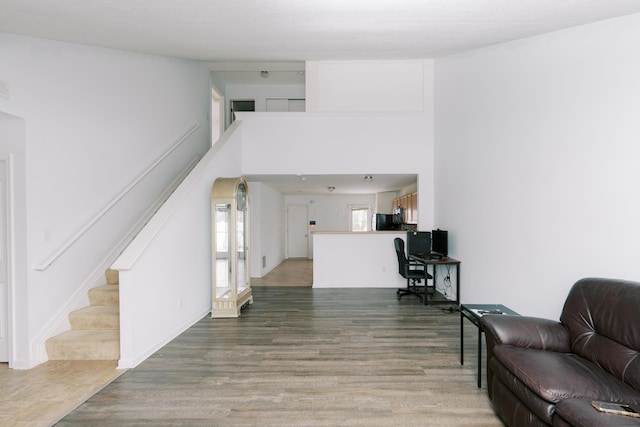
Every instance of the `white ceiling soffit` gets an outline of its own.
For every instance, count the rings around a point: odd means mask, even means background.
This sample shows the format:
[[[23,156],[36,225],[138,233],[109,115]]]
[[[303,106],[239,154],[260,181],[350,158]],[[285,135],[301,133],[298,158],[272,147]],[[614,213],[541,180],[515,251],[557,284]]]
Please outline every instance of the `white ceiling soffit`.
[[[213,70],[217,76],[218,76],[224,81],[226,85],[236,85],[240,86],[266,84],[273,85],[305,85],[305,71],[274,71],[265,64],[261,68],[269,73],[264,77],[261,76],[261,71],[217,71]]]
[[[298,194],[302,195],[313,194],[372,194],[390,191],[397,191],[417,183],[417,174],[370,174],[371,180],[365,180],[366,174],[360,175],[337,175],[248,175],[244,177],[248,182],[260,182],[283,194]],[[333,191],[329,191],[329,187],[334,187]]]
[[[119,49],[207,61],[278,61],[435,58],[489,45],[619,16],[640,12],[640,1],[636,0],[271,0],[186,0],[176,1],[138,0],[0,0],[0,31]]]

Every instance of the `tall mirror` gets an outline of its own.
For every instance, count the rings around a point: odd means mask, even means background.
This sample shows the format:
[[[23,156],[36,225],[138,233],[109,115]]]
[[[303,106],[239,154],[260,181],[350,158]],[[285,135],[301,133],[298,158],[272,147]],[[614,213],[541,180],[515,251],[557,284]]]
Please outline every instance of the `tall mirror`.
[[[225,317],[238,317],[244,305],[253,303],[249,274],[249,207],[247,185],[246,181],[241,178],[219,178],[214,182],[211,194],[212,228],[212,242],[213,268],[212,277],[213,281],[212,292],[212,317],[216,318]]]

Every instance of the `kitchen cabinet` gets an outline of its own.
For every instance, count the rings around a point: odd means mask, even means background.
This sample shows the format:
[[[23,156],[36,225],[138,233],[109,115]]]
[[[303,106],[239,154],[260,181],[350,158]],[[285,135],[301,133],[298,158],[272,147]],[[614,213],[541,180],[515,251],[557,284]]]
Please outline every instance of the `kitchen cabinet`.
[[[400,196],[394,199],[393,204],[394,209],[398,207],[402,207],[403,211],[403,222],[409,224],[417,224],[418,220],[418,216],[417,191],[412,193]]]

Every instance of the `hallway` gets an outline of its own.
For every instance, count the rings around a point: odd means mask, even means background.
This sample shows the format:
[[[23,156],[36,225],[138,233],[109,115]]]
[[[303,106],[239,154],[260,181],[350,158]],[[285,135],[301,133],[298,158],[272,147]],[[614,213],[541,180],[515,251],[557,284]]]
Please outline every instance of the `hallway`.
[[[251,278],[251,286],[288,286],[311,287],[313,282],[313,260],[304,258],[291,258],[285,260],[262,278]]]

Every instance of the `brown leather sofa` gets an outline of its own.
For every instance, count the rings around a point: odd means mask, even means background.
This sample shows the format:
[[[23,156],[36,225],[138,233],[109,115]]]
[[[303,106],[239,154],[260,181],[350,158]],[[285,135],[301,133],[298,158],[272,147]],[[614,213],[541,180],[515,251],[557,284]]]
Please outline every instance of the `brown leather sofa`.
[[[578,281],[571,289],[564,305],[559,322],[540,318],[502,315],[485,315],[481,320],[487,343],[487,375],[488,393],[496,412],[506,425],[514,427],[535,426],[640,426],[640,419],[627,416],[600,413],[591,407],[592,400],[640,404],[640,283],[612,279],[588,278]]]

